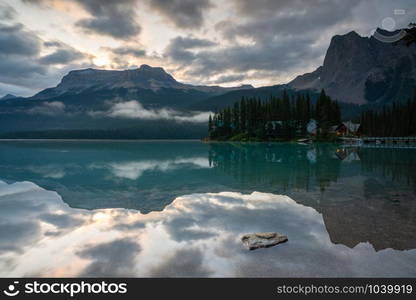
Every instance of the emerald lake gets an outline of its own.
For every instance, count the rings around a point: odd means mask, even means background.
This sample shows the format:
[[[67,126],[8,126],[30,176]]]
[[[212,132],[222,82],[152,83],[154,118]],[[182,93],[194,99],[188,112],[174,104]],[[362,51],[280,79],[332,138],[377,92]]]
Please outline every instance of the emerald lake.
[[[308,276],[349,277],[416,276],[416,149],[354,147],[334,144],[303,145],[294,143],[204,143],[197,141],[0,141],[0,277],[34,276],[57,277],[101,276],[146,277],[236,277],[269,276],[298,277]],[[248,251],[239,240],[245,233],[277,231],[288,236],[288,242],[271,248]]]

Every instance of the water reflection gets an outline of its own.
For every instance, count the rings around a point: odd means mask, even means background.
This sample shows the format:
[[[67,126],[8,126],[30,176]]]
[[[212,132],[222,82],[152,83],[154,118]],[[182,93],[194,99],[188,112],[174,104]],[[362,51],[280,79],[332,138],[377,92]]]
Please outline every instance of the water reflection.
[[[370,243],[361,243],[353,248],[332,243],[329,237],[321,215],[312,208],[298,204],[288,197],[262,193],[247,195],[229,192],[190,195],[177,198],[162,212],[143,214],[134,210],[118,209],[83,210],[71,208],[65,204],[57,193],[44,190],[29,182],[9,184],[0,181],[0,229],[0,276],[193,276],[389,276],[416,276],[415,266],[416,250],[402,251],[387,249],[376,252]],[[279,231],[289,235],[289,242],[276,247],[257,251],[247,251],[238,239],[242,234],[255,231]]]
[[[197,142],[161,142],[1,142],[0,147],[0,177],[6,182],[30,181],[47,190],[56,191],[66,204],[75,210],[66,209],[64,214],[57,213],[39,216],[49,224],[59,222],[72,226],[80,226],[79,215],[96,216],[96,211],[86,212],[75,208],[94,210],[108,208],[134,209],[143,214],[164,210],[175,198],[196,193],[217,193],[225,191],[235,191],[243,193],[261,192],[287,195],[298,203],[311,208],[321,214],[330,242],[354,248],[368,241],[376,251],[390,248],[398,250],[415,249],[416,217],[416,156],[413,149],[390,149],[348,148],[332,144],[308,145],[286,144],[257,144],[223,143],[205,144]],[[29,240],[39,229],[36,224],[32,226],[20,225],[11,229],[9,223],[4,223],[0,229],[6,235],[12,232],[26,232],[21,241]],[[214,239],[213,233],[189,228],[182,233],[183,243],[201,238]],[[144,215],[132,223],[115,223],[123,232],[129,228],[138,230],[146,224]],[[52,228],[45,235],[51,238],[60,236],[63,229]],[[179,218],[176,222],[176,228],[187,228],[188,222]],[[13,202],[3,202],[2,208],[7,205],[16,210],[15,216],[19,216],[19,208],[13,206]],[[16,247],[14,243],[8,243],[3,240],[0,249]],[[92,256],[90,252],[80,252],[84,258]],[[73,220],[73,211],[78,212]],[[9,238],[19,239],[18,235]]]
[[[207,156],[208,146],[197,142],[62,142],[1,142],[0,147],[0,179],[12,181],[20,181],[27,180],[35,183],[49,190],[57,191],[71,207],[89,209],[122,207],[136,209],[144,213],[162,209],[178,196],[195,192],[224,191],[228,182],[233,180],[213,173],[210,167]]]
[[[228,144],[226,145],[213,145],[210,152],[210,160],[213,166],[236,178],[241,185],[252,189],[279,194],[287,194],[299,203],[312,207],[322,214],[332,242],[354,247],[361,242],[369,241],[377,250],[389,248],[400,249],[416,249],[416,241],[413,237],[416,230],[416,171],[416,156],[413,149],[382,149],[345,147],[329,144],[306,146],[275,144],[266,145],[260,144]]]
[[[308,190],[317,186],[323,191],[333,182],[337,182],[339,175],[341,162],[336,155],[337,145],[325,144],[310,147],[301,145],[275,144],[212,144],[209,153],[210,164],[237,179],[240,184],[244,186],[249,186],[256,189],[277,192],[284,192],[294,189],[303,189]]]

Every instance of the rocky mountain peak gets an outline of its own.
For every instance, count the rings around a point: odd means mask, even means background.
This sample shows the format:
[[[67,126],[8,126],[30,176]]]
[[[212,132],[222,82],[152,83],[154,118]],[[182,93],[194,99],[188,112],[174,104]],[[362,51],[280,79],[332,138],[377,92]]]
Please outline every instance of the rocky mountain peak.
[[[164,69],[161,67],[153,67],[149,65],[145,64],[143,64],[138,68],[134,70],[136,70],[142,72],[149,72],[162,73],[166,73]]]
[[[31,97],[31,99],[48,99],[60,96],[64,94],[79,94],[85,91],[90,92],[116,90],[123,88],[127,93],[134,94],[139,90],[151,90],[156,93],[162,89],[170,89],[186,91],[194,91],[191,93],[204,93],[212,95],[218,95],[229,91],[241,89],[247,89],[254,88],[250,85],[243,85],[239,87],[203,86],[198,86],[179,82],[161,67],[154,67],[144,64],[138,68],[125,70],[103,70],[90,68],[71,71],[63,77],[61,81],[56,87],[46,89]]]
[[[371,102],[382,103],[405,99],[411,94],[416,83],[416,45],[408,47],[401,44],[383,42],[374,37],[363,37],[352,31],[344,35],[337,35],[332,38],[322,66],[312,72],[297,77],[288,84],[297,89],[305,89],[312,88],[317,90],[324,88],[330,96],[344,102],[363,104]],[[399,31],[389,32],[377,30],[379,35],[392,36]]]
[[[177,83],[177,81],[161,67],[152,67],[146,64],[142,64],[138,69],[132,70],[134,71],[140,76],[151,79],[168,82],[175,83]]]
[[[103,70],[88,68],[89,69],[75,70],[71,71],[63,77],[61,83],[56,87],[60,90],[68,90],[92,88],[130,87],[145,88],[150,89],[164,87],[171,87],[181,85],[172,76],[165,72],[163,68],[157,67],[152,67],[148,65],[141,65],[139,68],[119,71],[117,70]]]
[[[0,98],[0,100],[8,100],[16,98],[18,98],[18,97],[12,94],[8,94]]]

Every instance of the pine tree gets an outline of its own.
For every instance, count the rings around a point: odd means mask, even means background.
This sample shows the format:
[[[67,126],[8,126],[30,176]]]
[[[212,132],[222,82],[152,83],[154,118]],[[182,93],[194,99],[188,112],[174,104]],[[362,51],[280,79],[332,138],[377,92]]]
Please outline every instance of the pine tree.
[[[308,123],[313,116],[316,116],[322,137],[327,134],[331,125],[335,125],[339,123],[341,118],[339,105],[326,95],[324,90],[322,90],[315,109],[311,102],[310,96],[298,93],[291,96],[284,90],[281,97],[270,96],[267,102],[257,98],[247,98],[243,97],[239,102],[235,102],[232,107],[227,107],[217,113],[210,119],[208,125],[211,138],[226,139],[239,134],[244,134],[248,137],[263,140],[267,138],[273,138],[277,137],[285,139],[291,139],[296,136],[304,136],[307,134],[306,129]],[[363,114],[362,119],[368,118]]]
[[[363,134],[370,136],[412,136],[416,135],[416,124],[414,116],[416,115],[416,91],[412,99],[408,99],[407,102],[402,104],[394,103],[390,105],[385,105],[382,109],[373,111],[371,110],[366,111],[361,114],[361,125]]]
[[[247,106],[245,98],[243,97],[240,103],[240,116],[239,121],[240,119],[240,125],[239,127],[241,132],[244,133],[247,131]]]
[[[235,102],[234,104],[233,111],[233,120],[232,118],[233,130],[237,133],[239,133],[240,129],[240,124],[241,126],[240,119],[240,104],[239,102]]]
[[[209,116],[208,127],[208,131],[210,137],[213,131],[213,122],[211,114]]]

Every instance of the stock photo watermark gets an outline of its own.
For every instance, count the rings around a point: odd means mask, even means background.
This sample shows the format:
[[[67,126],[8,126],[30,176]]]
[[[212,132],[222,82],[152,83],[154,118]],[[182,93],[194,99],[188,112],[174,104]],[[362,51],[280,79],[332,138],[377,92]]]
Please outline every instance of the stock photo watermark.
[[[27,282],[22,285],[19,285],[19,281],[15,281],[7,286],[7,288],[3,290],[3,294],[9,297],[13,297],[24,294],[28,295],[45,294],[57,294],[66,295],[72,297],[79,294],[127,294],[127,283],[108,283],[104,281],[94,283],[84,282],[86,281],[68,283],[62,282],[40,282],[35,280],[31,282]]]

